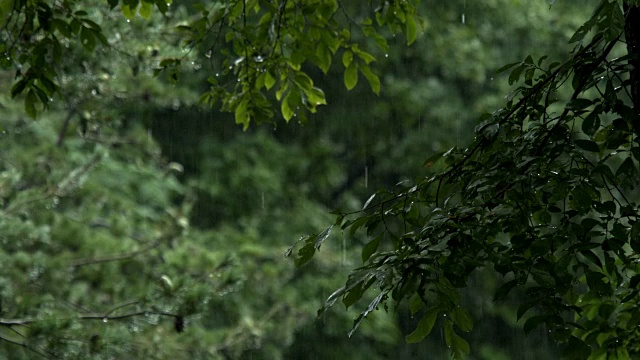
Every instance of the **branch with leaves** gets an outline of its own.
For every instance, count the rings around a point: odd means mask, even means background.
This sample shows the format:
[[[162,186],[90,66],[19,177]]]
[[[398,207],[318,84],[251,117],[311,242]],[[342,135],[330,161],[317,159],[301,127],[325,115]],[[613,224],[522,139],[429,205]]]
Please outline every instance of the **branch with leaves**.
[[[352,333],[369,313],[390,301],[397,303],[409,300],[411,313],[421,317],[414,332],[406,336],[409,342],[421,341],[440,323],[454,358],[460,359],[470,351],[469,344],[457,333],[471,331],[473,320],[461,306],[461,294],[467,286],[470,275],[480,268],[491,267],[504,278],[504,284],[496,290],[494,301],[504,300],[514,288],[527,293],[527,300],[519,304],[516,318],[524,320],[523,329],[527,332],[544,325],[557,342],[563,345],[563,357],[571,359],[597,358],[613,354],[617,359],[628,359],[640,355],[639,311],[638,304],[640,224],[635,216],[639,210],[633,190],[638,184],[638,162],[640,158],[640,131],[631,87],[635,87],[628,63],[636,59],[634,54],[616,58],[610,56],[624,49],[622,35],[626,17],[621,2],[600,1],[593,16],[576,33],[569,42],[576,44],[569,60],[543,68],[544,57],[535,63],[532,58],[502,67],[502,71],[510,70],[509,83],[517,83],[522,77],[525,82],[510,95],[504,108],[481,117],[474,143],[464,150],[453,149],[426,160],[426,167],[440,160],[448,166],[445,171],[419,181],[402,192],[379,191],[356,213],[340,214],[335,224],[324,232],[303,238],[296,253],[295,262],[299,266],[309,262],[328,236],[328,230],[340,227],[352,236],[362,228],[370,240],[362,249],[363,265],[350,274],[345,284],[328,298],[321,313],[340,300],[347,307],[354,305],[370,291],[378,294],[355,320]]]

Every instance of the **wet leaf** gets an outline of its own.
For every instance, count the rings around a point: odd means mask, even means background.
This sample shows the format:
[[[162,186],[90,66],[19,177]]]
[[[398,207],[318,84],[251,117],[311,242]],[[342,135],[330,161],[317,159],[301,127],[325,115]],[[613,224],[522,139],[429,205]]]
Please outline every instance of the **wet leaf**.
[[[421,341],[430,334],[436,321],[439,312],[438,308],[434,307],[429,307],[425,312],[418,324],[416,328],[413,332],[406,336],[406,341],[409,343],[417,343]]]
[[[377,250],[379,246],[382,236],[383,235],[379,235],[374,238],[374,239],[370,241],[363,247],[361,256],[362,258],[362,262],[365,263]]]
[[[352,61],[349,66],[346,69],[344,73],[344,82],[345,86],[348,90],[352,90],[357,84],[358,80],[358,70],[356,64]]]
[[[576,139],[574,142],[578,147],[584,150],[592,152],[600,152],[600,148],[599,148],[598,144],[593,141],[589,140],[581,139]]]

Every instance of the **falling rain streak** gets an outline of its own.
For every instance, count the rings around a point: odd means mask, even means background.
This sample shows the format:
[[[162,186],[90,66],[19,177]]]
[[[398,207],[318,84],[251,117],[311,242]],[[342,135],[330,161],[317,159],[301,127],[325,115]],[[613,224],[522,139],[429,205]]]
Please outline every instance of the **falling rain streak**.
[[[365,188],[368,188],[368,166],[365,166]]]
[[[466,14],[465,16],[466,8],[466,0],[464,0],[463,3],[463,11],[461,15],[461,22],[463,25],[466,24]]]

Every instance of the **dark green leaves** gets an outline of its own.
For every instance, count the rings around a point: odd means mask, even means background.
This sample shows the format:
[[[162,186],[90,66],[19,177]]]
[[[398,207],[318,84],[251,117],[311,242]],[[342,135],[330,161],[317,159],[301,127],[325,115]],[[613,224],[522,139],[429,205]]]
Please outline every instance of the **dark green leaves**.
[[[463,360],[463,353],[470,353],[470,348],[468,342],[461,337],[453,331],[453,326],[451,320],[446,320],[444,326],[445,342],[447,346],[451,348],[452,358],[458,360]]]
[[[589,140],[579,139],[574,140],[574,142],[578,147],[584,150],[591,152],[600,152],[600,149],[597,143],[593,141]]]
[[[373,254],[377,251],[381,241],[382,237],[381,234],[370,241],[363,247],[362,252],[362,261],[363,263],[367,261],[371,256]]]
[[[575,336],[571,336],[565,348],[563,349],[562,354],[563,359],[580,360],[589,358],[591,352],[591,348],[583,341]]]
[[[601,121],[598,112],[594,111],[593,111],[585,118],[582,124],[582,131],[586,134],[591,136],[592,135],[600,128]]]
[[[320,233],[315,235],[309,235],[301,238],[296,244],[303,243],[302,247],[298,250],[297,255],[294,260],[297,267],[304,265],[312,259],[316,251],[319,250],[323,242],[330,236],[333,226],[334,225],[330,226]],[[285,257],[289,257],[292,253],[296,245],[289,248],[285,253]]]
[[[431,307],[426,310],[418,324],[415,330],[410,334],[406,336],[406,341],[409,343],[416,343],[422,341],[425,337],[429,335],[435,324],[437,317],[439,313],[439,309],[435,307]]]

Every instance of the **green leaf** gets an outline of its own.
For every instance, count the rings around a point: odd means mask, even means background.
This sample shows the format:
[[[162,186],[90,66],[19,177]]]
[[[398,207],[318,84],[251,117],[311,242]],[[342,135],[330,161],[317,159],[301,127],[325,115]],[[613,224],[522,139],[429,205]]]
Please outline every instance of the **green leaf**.
[[[264,79],[264,85],[266,89],[266,90],[270,90],[275,84],[276,83],[276,79],[273,76],[270,71],[266,71],[264,74],[265,78]]]
[[[428,158],[424,161],[423,166],[428,167],[432,166],[439,160],[443,157],[444,153],[445,152],[437,152]]]
[[[575,98],[566,106],[575,112],[578,111],[583,110],[592,105],[593,101],[588,99],[580,98]]]
[[[342,301],[346,308],[348,308],[354,304],[359,300],[360,300],[365,290],[365,289],[362,282],[359,282],[352,288],[346,291],[346,292],[342,300]]]
[[[405,27],[405,34],[407,42],[407,45],[410,46],[417,39],[418,33],[418,26],[413,16],[409,16],[406,18]]]
[[[342,60],[343,66],[344,64],[345,69],[349,67],[353,62],[353,52],[349,50],[345,50],[343,54]]]
[[[506,71],[516,66],[521,64],[521,62],[515,62],[513,63],[507,64],[497,69],[496,72],[498,74]]]
[[[14,98],[18,95],[22,93],[26,87],[28,83],[28,81],[25,77],[14,84],[11,89],[11,97]]]
[[[171,1],[163,0],[155,0],[155,4],[158,9],[163,15],[166,14],[169,8],[168,5],[171,4]]]
[[[623,162],[618,168],[616,171],[616,175],[617,177],[624,176],[631,178],[633,178],[637,172],[637,170],[632,158],[633,157],[627,157]]]
[[[92,29],[82,26],[80,32],[80,40],[82,45],[85,49],[89,51],[93,51],[95,47],[96,43],[96,38]]]
[[[533,316],[527,319],[525,323],[523,328],[526,334],[528,334],[534,329],[541,324],[545,323],[549,320],[549,316],[547,315],[540,315],[538,316]]]
[[[454,332],[451,321],[445,321],[445,342],[451,349],[452,353],[452,357],[456,360],[462,360],[463,356],[462,353],[470,353],[470,348],[468,342]]]
[[[603,281],[604,275],[601,273],[593,271],[586,271],[585,275],[587,283],[591,291],[592,291],[599,296],[606,296],[611,294],[612,290],[610,285]]]
[[[640,221],[636,221],[632,226],[631,231],[631,239],[630,243],[631,247],[636,253],[640,253]],[[635,286],[631,286],[634,287],[635,289]]]
[[[470,315],[467,311],[462,308],[458,306],[458,307],[454,308],[453,313],[453,318],[455,323],[461,331],[468,332],[473,329],[473,321]]]
[[[323,72],[323,73],[327,74],[329,70],[332,63],[332,54],[329,48],[324,41],[319,42],[315,53],[316,59],[315,63]]]
[[[592,136],[599,128],[601,123],[599,115],[597,112],[593,111],[585,118],[582,124],[582,131],[586,134]]]
[[[322,244],[330,235],[332,231],[333,227],[333,225],[331,225],[324,230],[316,236],[313,242],[313,245],[316,250],[319,250]]]
[[[591,250],[584,250],[580,253],[584,256],[597,266],[602,269],[603,265],[599,257]]]
[[[235,123],[242,125],[245,130],[248,128],[250,121],[250,117],[251,113],[249,109],[249,100],[242,100],[235,109]]]
[[[347,333],[350,338],[368,314],[376,309],[380,303],[386,299],[386,292],[382,292],[373,299],[365,311],[360,314],[354,321],[353,328]]]
[[[621,346],[616,349],[616,353],[615,358],[617,360],[629,360],[631,359],[627,349]]]
[[[515,279],[509,281],[496,290],[493,301],[498,301],[504,299],[508,294],[518,283],[519,282]]]
[[[145,1],[142,1],[138,12],[142,18],[148,20],[150,17],[153,9],[152,4]]]
[[[38,101],[36,93],[31,89],[32,90],[29,90],[25,99],[24,104],[25,110],[28,116],[32,118],[36,118],[37,114],[36,105],[37,101]]]
[[[371,71],[370,67],[367,65],[362,65],[359,67],[360,71],[364,76],[367,80],[369,84],[371,89],[376,95],[380,94],[381,87],[381,83],[379,77]]]
[[[571,193],[572,202],[578,211],[582,214],[587,213],[591,208],[592,204],[592,200],[591,196],[587,190],[581,186],[577,186]]]
[[[508,80],[510,86],[518,81],[521,74],[524,70],[526,67],[525,65],[521,63],[520,66],[519,66],[512,70],[510,74]]]
[[[312,259],[315,253],[315,251],[314,247],[312,243],[308,243],[304,245],[304,246],[300,248],[294,261],[296,267],[298,268],[307,263]]]
[[[294,83],[298,85],[301,90],[306,91],[304,90],[309,90],[313,88],[313,82],[311,78],[306,74],[305,73],[300,71],[296,71],[294,79]]]
[[[358,70],[356,64],[352,61],[349,66],[346,69],[344,73],[344,83],[346,87],[348,90],[352,90],[356,85],[358,81]]]
[[[562,358],[572,360],[581,360],[589,358],[591,354],[591,349],[584,341],[572,335],[569,339],[568,343],[562,352]]]
[[[541,299],[537,298],[533,298],[523,303],[518,307],[517,312],[517,320],[520,320],[525,313],[532,308],[537,305],[541,302]]]
[[[374,239],[370,241],[363,247],[361,256],[362,258],[362,262],[365,263],[377,250],[381,241],[382,235],[377,235]]]
[[[287,122],[293,117],[294,113],[293,109],[289,106],[289,102],[285,100],[290,96],[291,92],[289,92],[287,96],[285,98],[281,103],[281,112],[283,117]]]
[[[600,152],[600,149],[597,143],[593,141],[589,140],[581,139],[577,139],[573,141],[578,147],[584,150],[592,152]]]
[[[414,316],[418,311],[422,309],[425,305],[420,296],[416,293],[412,297],[410,301],[410,311],[412,316]]]
[[[406,336],[406,341],[409,343],[416,343],[422,341],[432,330],[437,318],[439,312],[438,308],[434,307],[429,307],[425,312],[423,316],[419,322],[416,328],[413,332]]]
[[[121,9],[122,13],[127,19],[131,20],[135,18],[137,6],[137,1],[134,7],[128,4],[122,4]]]
[[[314,107],[320,105],[325,105],[327,104],[324,92],[322,89],[315,87],[308,89],[304,92],[307,97],[307,102]]]

